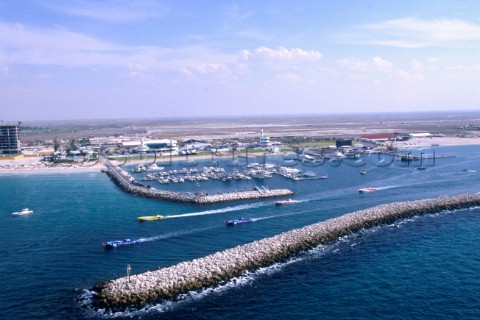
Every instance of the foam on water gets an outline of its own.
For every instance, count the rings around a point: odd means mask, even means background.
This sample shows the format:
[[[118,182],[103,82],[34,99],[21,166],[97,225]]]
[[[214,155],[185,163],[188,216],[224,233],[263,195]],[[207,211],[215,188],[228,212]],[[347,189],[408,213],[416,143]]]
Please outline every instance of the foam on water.
[[[244,210],[252,209],[253,208],[257,208],[268,205],[269,204],[263,203],[257,203],[253,204],[247,204],[229,207],[219,209],[209,210],[198,212],[175,215],[164,216],[165,219],[177,218],[181,218],[197,216],[209,215],[230,212]]]
[[[183,231],[172,232],[160,235],[148,237],[143,237],[138,239],[140,243],[141,242],[147,242],[161,240],[170,238],[175,237],[191,234],[208,230],[216,228],[217,227],[204,227],[206,228],[195,229]]]

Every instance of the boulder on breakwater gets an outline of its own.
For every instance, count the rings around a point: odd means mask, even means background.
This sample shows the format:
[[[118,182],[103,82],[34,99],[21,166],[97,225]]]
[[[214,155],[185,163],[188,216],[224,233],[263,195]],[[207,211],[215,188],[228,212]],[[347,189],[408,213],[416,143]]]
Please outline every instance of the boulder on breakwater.
[[[226,193],[211,195],[201,195],[188,192],[174,192],[159,190],[139,183],[127,172],[121,168],[113,165],[109,162],[105,162],[106,169],[106,173],[120,188],[126,192],[149,198],[181,202],[187,202],[197,204],[211,204],[221,202],[258,199],[274,197],[289,196],[293,194],[292,190],[284,189],[260,190],[250,191],[245,191]]]
[[[286,232],[267,238],[212,254],[204,257],[157,270],[118,279],[101,283],[95,286],[94,307],[112,310],[120,310],[130,307],[141,307],[147,303],[171,298],[183,293],[214,285],[239,275],[248,270],[254,270],[283,260],[301,251],[336,240],[340,237],[356,231],[374,226],[393,222],[397,220],[417,215],[442,211],[466,208],[480,205],[480,194],[474,194],[413,201],[399,202],[381,205],[347,214],[321,222]]]

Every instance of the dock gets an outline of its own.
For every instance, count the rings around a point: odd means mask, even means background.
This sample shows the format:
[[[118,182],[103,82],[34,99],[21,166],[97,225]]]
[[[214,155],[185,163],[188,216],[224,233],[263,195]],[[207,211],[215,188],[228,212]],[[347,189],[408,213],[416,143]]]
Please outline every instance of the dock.
[[[120,188],[126,192],[140,196],[155,199],[189,203],[200,204],[210,204],[222,202],[246,200],[259,199],[275,197],[290,196],[294,194],[290,189],[260,189],[249,191],[244,191],[225,193],[210,195],[201,193],[183,192],[175,192],[160,190],[141,183],[137,181],[126,171],[120,167],[113,164],[107,159],[104,158],[105,172]]]
[[[160,269],[97,284],[94,288],[93,306],[100,309],[115,310],[124,310],[131,307],[138,308],[143,307],[147,304],[170,299],[187,292],[213,286],[241,275],[245,272],[254,270],[283,261],[294,255],[322,244],[327,244],[349,234],[371,227],[388,224],[398,220],[424,214],[475,207],[480,205],[480,193],[471,195],[463,194],[459,196],[390,203],[369,208],[344,215],[298,229],[285,232],[275,236],[263,239],[212,254],[207,256]]]

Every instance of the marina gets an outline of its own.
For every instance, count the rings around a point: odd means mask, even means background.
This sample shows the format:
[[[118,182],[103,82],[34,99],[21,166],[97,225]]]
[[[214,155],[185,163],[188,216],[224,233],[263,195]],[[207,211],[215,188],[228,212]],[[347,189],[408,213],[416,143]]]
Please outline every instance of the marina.
[[[184,192],[176,192],[159,190],[148,185],[142,184],[138,182],[127,172],[121,168],[112,164],[109,160],[105,159],[106,173],[120,188],[126,192],[149,198],[180,202],[185,202],[199,204],[211,204],[219,202],[223,202],[245,200],[287,196],[294,194],[289,189],[276,189],[270,190],[266,188],[259,188],[255,186],[253,191],[240,191],[217,194],[212,195],[200,193]],[[217,172],[221,171],[220,168],[212,171]]]
[[[125,311],[112,312],[94,307],[92,286],[102,282],[125,277],[127,264],[131,266],[130,280],[131,290],[143,290],[154,278],[155,271],[215,255],[219,264],[224,251],[260,241],[355,212],[390,203],[396,208],[401,203],[424,199],[441,199],[445,197],[477,196],[478,188],[479,156],[477,148],[473,147],[439,147],[442,153],[458,154],[457,158],[445,158],[421,173],[397,159],[387,167],[370,160],[361,168],[368,171],[368,176],[359,174],[360,169],[345,162],[341,166],[325,165],[317,168],[299,162],[294,168],[303,172],[314,171],[317,176],[328,175],[328,179],[297,181],[275,174],[267,179],[225,181],[214,179],[196,182],[171,183],[161,187],[156,181],[141,181],[148,171],[134,174],[130,171],[136,164],[125,166],[124,170],[139,183],[170,192],[200,193],[215,196],[244,188],[255,193],[285,188],[295,193],[280,199],[269,198],[249,199],[232,202],[216,202],[203,207],[191,202],[164,201],[123,192],[105,173],[87,172],[17,176],[1,175],[0,196],[6,212],[0,228],[0,236],[10,244],[3,249],[7,258],[0,261],[0,267],[4,275],[4,294],[0,293],[4,317],[14,319],[94,319],[114,317],[121,319],[188,319],[192,317],[192,308],[209,318],[215,318],[217,307],[221,305],[223,317],[236,318],[239,299],[250,307],[250,314],[272,319],[305,311],[324,317],[347,318],[353,314],[362,314],[365,309],[351,303],[352,299],[372,307],[369,316],[385,310],[395,311],[401,305],[391,298],[398,295],[409,305],[408,316],[415,319],[422,312],[446,312],[452,308],[469,318],[463,303],[455,303],[455,289],[461,281],[473,309],[478,284],[475,239],[479,231],[477,207],[414,216],[360,230],[304,250],[294,251],[284,259],[219,282],[200,286],[195,290],[169,298],[149,299],[140,307],[132,305]],[[105,250],[100,244],[112,240],[120,240],[135,235],[140,243]],[[375,293],[384,287],[386,278],[397,289],[388,296],[388,304]],[[255,221],[227,228],[224,222],[240,218],[249,217]],[[36,211],[25,219],[10,214],[26,206]],[[372,186],[382,191],[361,196],[357,189]],[[234,169],[229,160],[218,159],[226,174]],[[275,202],[290,199],[300,201],[294,205],[276,206]],[[284,156],[271,156],[267,161],[282,166]],[[435,299],[449,301],[448,308],[427,303]],[[139,222],[138,217],[153,217],[162,215],[162,220]],[[279,307],[273,313],[266,311],[273,298]],[[213,166],[207,158],[191,169]],[[184,167],[180,162],[160,171],[180,170]],[[453,267],[456,277],[446,279],[444,271]],[[234,168],[243,172],[247,167],[239,161]],[[240,249],[239,262],[250,256]],[[440,283],[442,287],[432,291],[431,284]],[[411,297],[412,285],[419,294]],[[19,300],[28,302],[23,305],[17,304]]]

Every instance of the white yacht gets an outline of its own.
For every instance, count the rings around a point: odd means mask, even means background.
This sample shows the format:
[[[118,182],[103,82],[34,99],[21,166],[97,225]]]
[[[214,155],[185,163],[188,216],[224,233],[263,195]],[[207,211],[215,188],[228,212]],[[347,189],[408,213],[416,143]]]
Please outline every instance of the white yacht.
[[[25,215],[33,213],[33,211],[27,208],[22,209],[21,211],[17,212],[13,212],[12,215]]]

